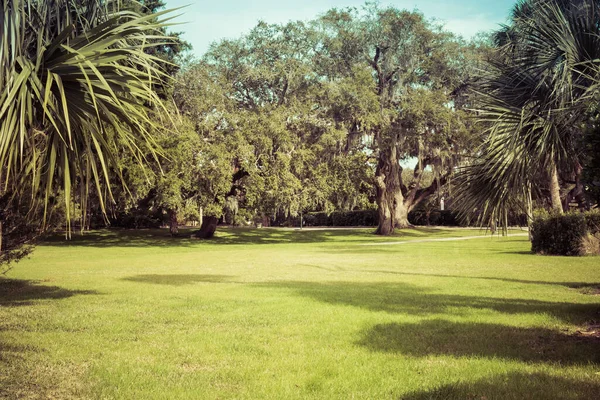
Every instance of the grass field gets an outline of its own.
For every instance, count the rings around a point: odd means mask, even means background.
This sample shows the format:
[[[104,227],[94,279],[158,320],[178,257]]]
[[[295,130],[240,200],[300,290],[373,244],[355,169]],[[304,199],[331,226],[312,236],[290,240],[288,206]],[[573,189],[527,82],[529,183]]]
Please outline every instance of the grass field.
[[[600,393],[600,339],[588,332],[590,324],[600,324],[600,297],[594,294],[600,283],[600,258],[543,257],[530,254],[527,236],[480,238],[467,240],[427,242],[422,239],[480,235],[484,232],[469,230],[413,229],[392,238],[377,238],[367,230],[325,230],[305,231],[262,229],[258,230],[222,230],[213,242],[168,238],[165,231],[94,232],[68,242],[55,238],[38,247],[30,259],[20,262],[0,280],[0,398],[205,399],[311,399],[595,399]],[[395,241],[411,241],[415,243],[383,244]]]

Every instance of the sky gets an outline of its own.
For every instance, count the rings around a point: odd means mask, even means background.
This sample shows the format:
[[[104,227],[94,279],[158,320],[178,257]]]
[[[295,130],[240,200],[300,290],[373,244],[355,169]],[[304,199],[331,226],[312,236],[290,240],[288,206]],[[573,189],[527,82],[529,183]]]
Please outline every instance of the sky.
[[[332,8],[361,7],[366,2],[363,0],[211,0],[166,0],[167,8],[187,7],[178,11],[181,15],[176,21],[182,24],[172,28],[173,31],[182,31],[184,39],[192,44],[196,57],[205,53],[211,43],[226,38],[237,38],[248,32],[260,20],[270,23],[283,23],[293,20],[310,20]],[[434,18],[444,22],[447,29],[468,38],[480,31],[494,30],[501,24],[506,22],[508,15],[516,0],[419,0],[379,0],[381,6],[392,5],[400,9],[419,10],[428,18]]]

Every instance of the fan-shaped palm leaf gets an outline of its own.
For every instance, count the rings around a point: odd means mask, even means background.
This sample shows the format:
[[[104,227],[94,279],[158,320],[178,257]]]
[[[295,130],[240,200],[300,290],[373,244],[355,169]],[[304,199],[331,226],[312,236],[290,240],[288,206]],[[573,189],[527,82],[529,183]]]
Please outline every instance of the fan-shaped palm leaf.
[[[520,3],[515,9],[513,24],[497,33],[496,42],[501,44],[496,53],[496,58],[490,61],[489,73],[478,90],[482,100],[477,112],[483,123],[489,127],[487,139],[478,152],[479,157],[460,171],[459,176],[463,189],[457,200],[463,215],[471,214],[474,208],[479,209],[481,222],[504,219],[507,208],[522,204],[536,178],[540,176],[540,171],[547,171],[547,175],[556,177],[556,168],[570,169],[577,163],[575,144],[581,122],[595,93],[600,75],[598,65],[600,58],[600,14],[597,0],[583,0],[572,2],[553,0],[532,0]]]
[[[160,104],[152,88],[152,83],[166,78],[157,66],[157,59],[146,52],[146,48],[170,41],[160,31],[166,20],[156,21],[163,13],[142,17],[130,12],[118,11],[117,2],[91,1],[0,0],[3,7],[0,13],[0,162],[4,190],[18,191],[27,178],[33,193],[48,202],[48,198],[58,187],[65,192],[68,219],[72,186],[77,182],[82,189],[82,198],[85,203],[88,184],[92,182],[97,186],[103,208],[105,200],[100,189],[101,182],[107,182],[111,171],[118,173],[115,142],[119,143],[142,162],[145,154],[153,154],[154,145],[149,129],[155,125],[148,116],[149,107]]]

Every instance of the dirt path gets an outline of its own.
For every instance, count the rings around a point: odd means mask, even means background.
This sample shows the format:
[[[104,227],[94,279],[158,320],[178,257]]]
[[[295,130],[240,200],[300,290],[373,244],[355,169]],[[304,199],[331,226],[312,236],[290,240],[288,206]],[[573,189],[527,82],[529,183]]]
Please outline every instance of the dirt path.
[[[366,246],[393,245],[413,243],[433,242],[450,241],[468,240],[473,239],[489,238],[493,238],[493,236],[486,235],[486,236],[479,235],[477,236],[453,237],[447,238],[423,239],[421,239],[390,242],[365,243],[359,245]],[[509,234],[503,237],[509,237],[528,236],[528,233],[521,233],[517,234]]]

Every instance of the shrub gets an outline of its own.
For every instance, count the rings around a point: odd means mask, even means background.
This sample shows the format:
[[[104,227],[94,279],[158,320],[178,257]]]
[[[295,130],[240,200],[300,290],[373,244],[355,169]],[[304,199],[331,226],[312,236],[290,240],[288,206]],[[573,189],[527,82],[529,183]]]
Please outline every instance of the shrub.
[[[356,210],[358,211],[335,212],[331,214],[331,218],[332,226],[376,226],[378,221],[377,210]]]
[[[590,233],[592,234],[596,234],[600,233],[600,210],[594,210],[584,213],[586,224]]]
[[[408,220],[412,225],[421,226],[427,225],[442,226],[462,226],[462,225],[456,213],[450,210],[433,210],[418,209],[411,211],[408,215]]]
[[[589,230],[586,221],[586,217],[583,213],[553,214],[544,212],[540,213],[536,213],[531,227],[532,251],[542,254],[563,255],[571,256],[574,255],[581,255],[584,238],[588,236]]]
[[[157,212],[151,212],[144,210],[134,209],[128,212],[122,212],[118,213],[113,217],[109,219],[111,226],[116,227],[130,229],[159,228],[163,223],[163,219],[161,214]]]
[[[589,233],[582,238],[580,250],[580,255],[596,255],[600,254],[600,233],[593,234]]]

